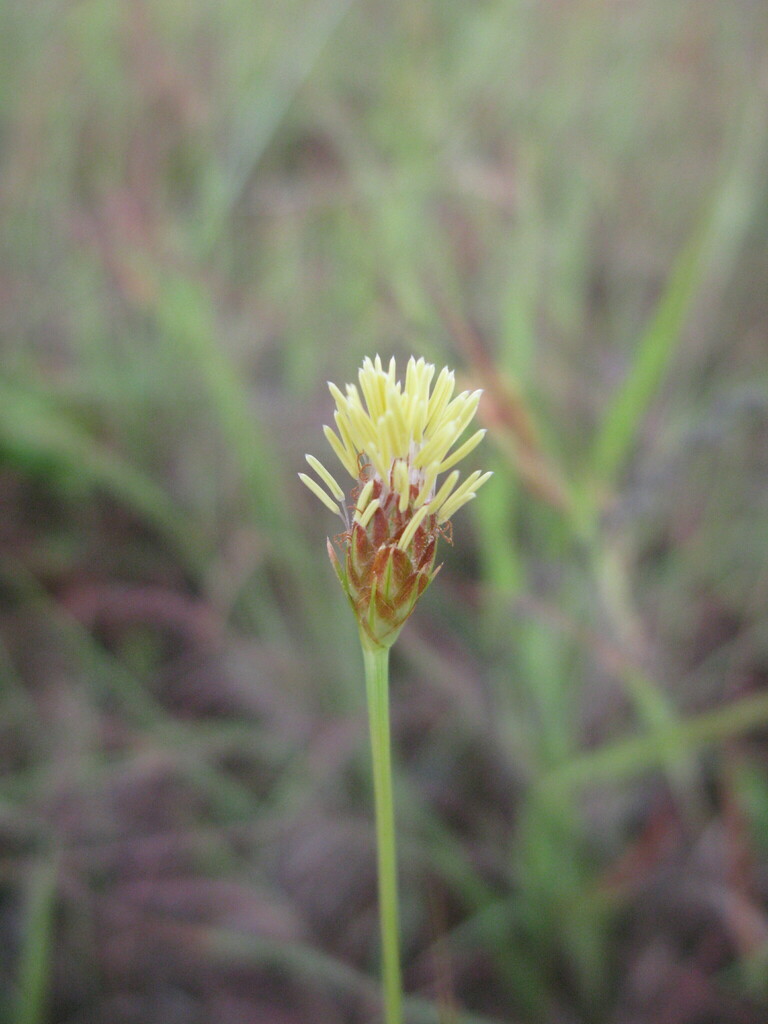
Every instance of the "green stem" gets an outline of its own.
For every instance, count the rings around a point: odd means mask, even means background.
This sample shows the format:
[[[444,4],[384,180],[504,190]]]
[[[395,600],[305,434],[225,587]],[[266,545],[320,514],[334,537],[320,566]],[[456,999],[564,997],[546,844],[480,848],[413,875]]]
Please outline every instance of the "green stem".
[[[382,954],[382,969],[386,1024],[402,1024],[402,988],[400,968],[395,824],[392,786],[388,675],[389,648],[370,649],[363,643],[367,695],[373,766],[377,847],[379,906]]]

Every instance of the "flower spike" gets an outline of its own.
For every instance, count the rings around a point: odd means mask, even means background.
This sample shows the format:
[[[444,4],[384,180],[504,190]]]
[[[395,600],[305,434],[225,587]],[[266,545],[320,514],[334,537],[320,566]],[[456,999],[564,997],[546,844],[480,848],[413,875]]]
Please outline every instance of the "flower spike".
[[[476,471],[459,484],[459,471],[452,469],[482,441],[485,431],[480,429],[455,448],[475,414],[482,392],[454,394],[454,373],[444,367],[435,380],[435,367],[421,358],[408,360],[404,383],[397,379],[394,357],[385,369],[379,356],[364,359],[356,384],[348,383],[343,391],[331,382],[328,387],[336,405],[334,416],[336,429],[324,427],[325,436],[342,466],[358,484],[346,506],[344,492],[332,474],[313,455],[305,458],[324,486],[301,472],[300,478],[323,504],[343,518],[349,530],[340,537],[343,559],[337,557],[329,541],[332,562],[357,617],[364,646],[370,649],[390,647],[419,598],[436,574],[434,563],[437,537],[455,512],[471,499],[492,474]],[[438,476],[451,470],[446,477],[438,486]]]

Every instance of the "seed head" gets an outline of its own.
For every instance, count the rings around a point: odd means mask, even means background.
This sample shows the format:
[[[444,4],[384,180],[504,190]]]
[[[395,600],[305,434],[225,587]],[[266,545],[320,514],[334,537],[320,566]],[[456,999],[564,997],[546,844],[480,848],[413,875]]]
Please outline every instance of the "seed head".
[[[378,355],[372,360],[366,356],[358,375],[359,385],[346,384],[346,395],[332,382],[328,386],[336,403],[335,428],[323,428],[329,444],[354,481],[349,506],[344,491],[331,473],[312,455],[305,456],[321,483],[302,472],[298,476],[329,509],[341,517],[346,529],[337,539],[343,559],[338,558],[332,542],[328,542],[329,557],[357,617],[364,645],[390,647],[423,592],[439,570],[434,565],[438,534],[450,535],[450,519],[457,510],[473,498],[492,473],[473,472],[462,482],[454,466],[478,445],[486,432],[480,429],[454,449],[476,412],[481,391],[455,393],[454,373],[444,367],[431,388],[435,367],[422,359],[409,359],[404,384],[397,379],[394,357],[385,371]],[[441,483],[437,479],[451,469]]]

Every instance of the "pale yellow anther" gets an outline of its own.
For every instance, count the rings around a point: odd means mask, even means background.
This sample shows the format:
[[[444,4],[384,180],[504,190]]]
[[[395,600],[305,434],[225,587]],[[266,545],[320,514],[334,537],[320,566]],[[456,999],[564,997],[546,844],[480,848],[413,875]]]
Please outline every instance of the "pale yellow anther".
[[[383,370],[379,360],[379,369],[376,374],[375,381],[376,392],[378,405],[381,412],[385,411],[387,407],[387,400],[386,402],[388,379],[387,375]]]
[[[385,396],[387,380],[387,375],[383,369],[379,355],[377,356],[373,364],[369,364],[366,386],[370,388],[374,397],[374,409],[369,405],[372,415],[380,415],[384,410],[386,406],[386,401]]]
[[[363,528],[367,527],[368,524],[378,508],[380,507],[380,499],[377,498],[370,502],[361,516],[360,516],[358,521]]]
[[[402,460],[398,460],[395,464],[393,472],[393,489],[399,494],[398,508],[402,514],[407,509],[410,496],[410,482],[408,470],[406,463]]]
[[[440,419],[452,395],[455,385],[455,381],[453,372],[444,367],[439,376],[429,403],[427,430],[434,430]]]
[[[454,470],[443,482],[435,495],[430,501],[428,506],[430,514],[434,514],[438,512],[446,501],[458,482],[460,474],[458,470]]]
[[[384,429],[386,433],[392,455],[392,460],[398,458],[402,453],[404,438],[403,433],[400,429],[395,415],[392,409],[388,409],[385,418]]]
[[[341,510],[333,500],[322,488],[317,482],[304,473],[298,473],[299,477],[304,484],[333,512],[343,517]]]
[[[413,356],[409,358],[406,369],[406,373],[405,390],[406,394],[415,394],[417,391],[417,385],[418,363]],[[419,362],[423,361],[420,358]]]
[[[375,424],[374,433],[376,440],[376,448],[379,454],[381,460],[382,466],[387,467],[391,464],[392,459],[391,456],[389,440],[385,427],[385,418],[382,416],[379,421]]]
[[[326,438],[345,469],[349,472],[351,476],[356,477],[357,473],[357,468],[354,455],[348,451],[331,428],[326,425],[323,429]]]
[[[360,521],[360,519],[367,507],[374,487],[374,482],[371,478],[363,487],[358,497],[356,505],[355,520]]]
[[[388,383],[387,400],[388,408],[392,413],[394,424],[398,439],[398,451],[401,453],[407,449],[411,438],[409,423],[406,416],[405,405],[403,397],[397,389],[391,383]]]
[[[435,367],[431,364],[425,364],[421,359],[414,370],[414,397],[412,409],[413,435],[416,441],[422,441],[428,416],[429,398],[429,388]]]
[[[306,453],[305,458],[308,463],[320,477],[326,485],[334,498],[338,501],[344,501],[344,492],[338,483],[329,471],[312,455]]]
[[[349,450],[350,454],[354,454],[356,450],[356,446],[353,437],[353,433],[350,431],[349,418],[347,414],[344,410],[336,410],[334,413],[334,420],[340,438],[345,447]]]
[[[440,471],[440,463],[436,461],[429,465],[425,471],[422,484],[414,502],[414,507],[419,508],[427,501],[434,485],[436,478]]]
[[[422,467],[433,461],[441,462],[451,444],[458,436],[453,423],[447,423],[430,438],[416,454],[414,462],[417,467]]]
[[[454,502],[446,503],[441,514],[438,515],[438,525],[442,525],[452,518],[459,509],[476,497],[476,492],[472,491],[464,494]]]
[[[419,527],[429,511],[429,505],[424,505],[414,513],[413,517],[404,531],[397,545],[401,550],[407,549]]]
[[[444,504],[442,511],[443,516],[447,514],[447,509],[453,506],[454,502],[459,502],[463,496],[473,490],[480,475],[480,471],[475,471],[465,480],[461,484]]]
[[[438,522],[442,524],[452,517],[459,508],[476,496],[476,491],[493,475],[491,471],[483,474],[476,471],[452,494],[444,504],[438,517]]]
[[[334,382],[328,382],[328,387],[330,392],[336,403],[338,408],[344,408],[346,405],[346,398]]]
[[[440,466],[440,473],[444,472],[452,467],[464,458],[481,442],[487,431],[484,429],[480,429],[442,462]]]
[[[336,430],[324,427],[326,437],[337,458],[354,479],[360,479],[365,470],[372,478],[363,485],[354,520],[371,515],[372,480],[378,480],[382,490],[376,505],[389,516],[396,509],[408,522],[401,546],[409,544],[430,508],[442,523],[477,491],[487,478],[476,472],[461,484],[453,468],[481,442],[485,432],[481,429],[460,444],[461,436],[477,410],[480,392],[455,394],[455,374],[445,367],[435,377],[435,367],[422,358],[409,358],[404,381],[398,380],[394,357],[386,367],[379,354],[364,360],[355,383],[347,383],[343,390],[329,381],[329,389],[336,406],[334,417]],[[332,498],[343,505],[344,493],[334,476],[313,455],[306,459],[325,487],[312,481],[307,485],[330,508],[344,516],[333,503]],[[439,476],[451,471],[439,486]]]
[[[380,480],[384,480],[387,478],[389,465],[383,459],[378,447],[371,443],[367,447],[366,452],[376,473]]]
[[[363,407],[359,392],[355,384],[349,383],[345,385],[346,389],[345,405],[347,410],[351,409],[353,407],[362,409]]]
[[[380,397],[379,376],[370,360],[366,358],[359,373],[358,378],[361,391],[372,419],[378,419],[382,411],[382,403]]]
[[[356,404],[349,407],[347,411],[346,422],[347,428],[352,436],[359,442],[356,446],[363,450],[367,450],[366,445],[371,443],[376,434],[375,428],[371,422],[370,418],[359,405]]]
[[[482,392],[478,390],[470,395],[466,396],[463,406],[454,416],[456,424],[456,440],[460,436],[476,412]]]

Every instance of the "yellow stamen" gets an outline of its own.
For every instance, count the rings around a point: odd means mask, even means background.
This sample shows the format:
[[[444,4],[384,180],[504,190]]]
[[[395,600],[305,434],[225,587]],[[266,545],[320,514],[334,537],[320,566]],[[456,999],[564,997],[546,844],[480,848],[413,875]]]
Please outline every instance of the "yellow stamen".
[[[453,466],[464,458],[481,442],[487,431],[484,429],[480,429],[465,442],[441,463],[439,472],[444,472]]]
[[[299,473],[299,477],[306,486],[333,512],[343,517],[340,509],[330,496],[323,490],[317,482],[310,478],[307,474]]]
[[[397,546],[402,550],[406,550],[413,538],[418,528],[430,510],[428,505],[425,505],[416,511],[402,535]]]
[[[441,509],[438,521],[441,525],[453,516],[459,508],[474,497],[478,489],[493,475],[491,471],[481,475],[477,470],[450,496]]]
[[[428,498],[440,469],[440,462],[433,462],[426,470],[424,476],[422,485],[414,502],[414,508],[419,508]]]
[[[455,387],[454,374],[444,367],[439,376],[429,403],[429,414],[426,430],[432,430],[442,414],[448,403]]]
[[[372,464],[376,472],[380,479],[385,480],[388,474],[388,463],[385,462],[377,446],[370,442],[365,452],[369,457]]]
[[[357,466],[353,455],[349,452],[341,441],[330,427],[324,426],[323,430],[326,438],[337,456],[344,467],[353,477],[357,475]]]
[[[441,462],[454,439],[458,436],[453,423],[446,423],[417,453],[414,460],[416,467],[422,467],[433,461]]]
[[[305,458],[308,463],[320,477],[329,489],[336,501],[344,501],[344,493],[342,489],[330,472],[312,455],[306,453]]]
[[[403,382],[397,379],[395,358],[386,367],[378,354],[364,359],[355,383],[347,383],[343,390],[329,382],[329,390],[335,402],[335,431],[325,426],[326,438],[344,468],[356,480],[365,472],[382,485],[379,506],[388,514],[396,508],[406,520],[406,544],[410,541],[429,510],[444,523],[488,478],[475,471],[462,484],[452,468],[474,450],[486,433],[479,429],[460,444],[462,434],[476,412],[480,397],[480,391],[455,393],[455,374],[444,367],[435,379],[435,367],[421,358],[409,358]],[[313,456],[306,459],[325,487],[313,486],[313,492],[322,491],[324,504],[331,508],[331,496],[343,504],[343,490],[333,475]],[[358,522],[367,513],[372,493],[365,483],[354,517]],[[451,471],[438,488],[438,477]]]
[[[410,496],[410,483],[408,471],[406,463],[402,460],[398,460],[395,464],[393,471],[393,489],[399,494],[398,508],[401,513],[405,512],[407,508]]]
[[[444,481],[434,497],[429,503],[429,508],[430,514],[434,514],[438,512],[450,495],[457,483],[460,475],[459,470],[454,470]]]
[[[359,522],[361,519],[363,513],[366,509],[374,486],[374,482],[372,478],[365,484],[360,493],[356,505],[355,520]]]
[[[380,506],[380,499],[373,499],[367,506],[363,514],[360,516],[358,521],[363,528],[367,527],[368,524],[375,512]]]

